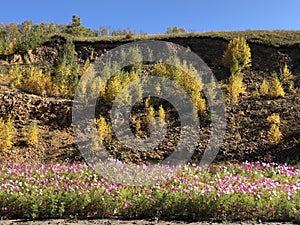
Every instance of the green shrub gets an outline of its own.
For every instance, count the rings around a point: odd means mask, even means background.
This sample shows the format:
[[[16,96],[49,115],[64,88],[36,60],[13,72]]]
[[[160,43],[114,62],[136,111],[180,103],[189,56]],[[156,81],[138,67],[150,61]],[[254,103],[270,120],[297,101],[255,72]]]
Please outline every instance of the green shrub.
[[[186,29],[184,27],[180,27],[176,26],[174,27],[170,26],[167,28],[167,32],[165,33],[170,34],[174,34],[183,33],[187,33]]]
[[[75,54],[75,47],[72,41],[68,40],[67,41],[64,45],[63,48],[59,54],[58,60],[57,61],[55,65],[55,77],[53,81],[57,89],[57,94],[63,96],[68,97],[72,97],[74,94],[78,84],[79,80],[78,73],[79,75],[80,69],[76,61]]]
[[[48,36],[43,30],[39,29],[36,28],[38,27],[34,25],[32,21],[26,21],[22,22],[21,29],[21,33],[19,37],[17,39],[15,47],[15,51],[20,53],[24,53],[28,50],[30,50],[34,49],[45,42]]]

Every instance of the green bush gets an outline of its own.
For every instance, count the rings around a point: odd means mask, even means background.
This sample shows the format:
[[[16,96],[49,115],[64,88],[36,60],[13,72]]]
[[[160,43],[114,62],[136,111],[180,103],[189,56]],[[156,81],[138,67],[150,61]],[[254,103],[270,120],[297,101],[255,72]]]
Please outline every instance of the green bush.
[[[48,35],[43,32],[42,30],[36,28],[38,27],[34,25],[32,21],[24,21],[21,26],[21,34],[18,38],[16,43],[15,50],[20,53],[25,53],[27,50],[34,49],[46,41]]]
[[[57,89],[57,94],[67,97],[72,97],[74,94],[78,84],[79,80],[79,66],[76,61],[75,52],[75,47],[72,41],[67,40],[61,51],[55,66],[55,77],[53,81]]]

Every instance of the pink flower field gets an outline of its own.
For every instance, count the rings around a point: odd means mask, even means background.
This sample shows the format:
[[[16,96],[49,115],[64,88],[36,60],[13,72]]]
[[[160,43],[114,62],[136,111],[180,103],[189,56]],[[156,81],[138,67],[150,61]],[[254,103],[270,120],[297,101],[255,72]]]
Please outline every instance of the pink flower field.
[[[118,162],[111,161],[97,165],[97,170],[81,163],[49,164],[33,164],[29,165],[10,161],[2,161],[0,172],[0,213],[1,219],[23,218],[28,219],[61,218],[75,217],[84,219],[89,218],[119,218],[123,219],[146,218],[190,220],[205,220],[222,221],[243,220],[266,221],[285,221],[300,222],[300,170],[287,165],[279,165],[275,163],[246,162],[242,164],[231,164],[201,168],[194,165],[189,165],[173,168],[165,166],[155,166],[145,175],[146,166],[131,166]],[[132,177],[131,170],[137,171]],[[149,182],[143,183],[143,178]],[[118,174],[122,170],[122,175]]]

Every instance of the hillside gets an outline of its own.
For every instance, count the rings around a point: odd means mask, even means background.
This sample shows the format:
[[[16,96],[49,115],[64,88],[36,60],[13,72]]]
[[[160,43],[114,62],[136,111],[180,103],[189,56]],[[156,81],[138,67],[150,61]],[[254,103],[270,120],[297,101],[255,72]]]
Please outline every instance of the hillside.
[[[300,93],[299,89],[300,73],[300,31],[246,31],[244,32],[228,32],[196,34],[158,35],[142,37],[138,36],[114,38],[73,38],[76,60],[81,66],[93,55],[92,61],[106,52],[123,44],[138,40],[151,39],[172,42],[189,48],[203,59],[211,69],[222,86],[227,83],[231,72],[222,65],[222,57],[229,41],[234,37],[243,35],[246,39],[251,49],[252,61],[252,67],[244,72],[244,80],[246,88],[246,94],[242,95],[237,105],[227,104],[226,110],[227,114],[227,128],[224,142],[217,157],[217,161],[254,161],[258,160],[294,163],[298,163],[300,156]],[[40,46],[20,54],[16,53],[7,55],[0,55],[1,76],[0,93],[0,116],[5,118],[10,113],[14,119],[14,126],[17,132],[13,140],[13,146],[9,151],[0,153],[6,157],[15,157],[26,160],[56,161],[68,158],[81,160],[73,135],[71,116],[72,104],[72,99],[56,97],[42,97],[13,88],[9,84],[8,70],[13,66],[26,67],[30,65],[38,66],[44,69],[51,68],[57,61],[60,53],[69,37],[57,36],[52,37]],[[150,163],[160,161],[170,153],[176,144],[176,131],[170,132],[165,144],[149,152],[143,152],[137,149],[125,149],[116,142],[109,146],[110,152],[118,158],[126,162],[140,163],[145,162]],[[264,78],[270,80],[273,72],[279,72],[286,64],[295,77],[294,82],[295,86],[293,91],[287,91],[284,97],[275,98],[271,97],[254,97],[253,92],[258,89]],[[280,114],[280,128],[283,137],[277,144],[270,143],[264,135],[269,128],[267,117],[274,113]],[[22,139],[22,132],[32,121],[36,121],[39,129],[39,142],[33,146],[27,146]],[[201,128],[200,140],[197,151],[194,155],[193,161],[199,161],[204,150],[209,132],[209,124]]]

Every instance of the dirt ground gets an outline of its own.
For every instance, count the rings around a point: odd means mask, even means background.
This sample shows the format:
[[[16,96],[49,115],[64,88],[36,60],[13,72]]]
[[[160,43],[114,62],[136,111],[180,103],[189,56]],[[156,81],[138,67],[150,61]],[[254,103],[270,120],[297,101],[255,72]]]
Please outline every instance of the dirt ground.
[[[66,225],[70,224],[89,225],[93,224],[108,225],[114,225],[112,224],[121,225],[126,225],[133,224],[140,225],[138,224],[145,225],[151,224],[164,225],[178,225],[182,224],[197,225],[249,225],[255,224],[274,225],[292,225],[295,223],[275,222],[269,223],[239,222],[232,222],[234,223],[226,222],[221,223],[205,222],[196,222],[174,221],[159,221],[157,222],[153,221],[153,222],[145,220],[130,220],[126,221],[122,220],[110,220],[106,219],[88,220],[68,220],[58,219],[56,220],[51,220],[35,221],[13,220],[0,221],[0,224],[7,225],[15,225],[19,224],[26,225],[28,224],[33,225]]]

